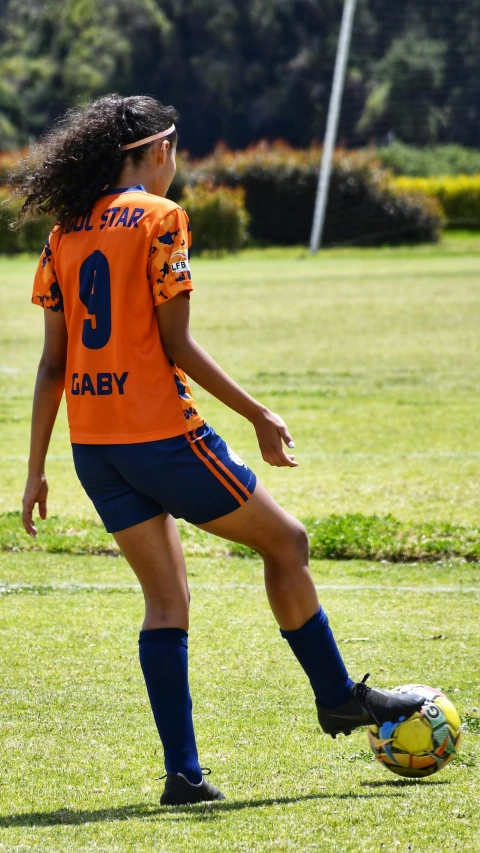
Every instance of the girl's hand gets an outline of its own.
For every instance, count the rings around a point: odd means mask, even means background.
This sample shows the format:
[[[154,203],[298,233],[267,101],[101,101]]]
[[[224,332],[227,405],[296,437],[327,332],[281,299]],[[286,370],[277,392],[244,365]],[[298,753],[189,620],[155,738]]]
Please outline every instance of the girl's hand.
[[[35,504],[38,503],[40,517],[44,520],[47,516],[47,504],[48,484],[45,474],[29,474],[26,485],[23,500],[22,522],[25,530],[33,539],[37,534],[37,530],[33,523],[32,516]]]
[[[286,453],[281,440],[289,447],[293,448],[295,445],[287,427],[283,419],[276,414],[268,410],[264,409],[252,422],[255,429],[259,445],[263,459],[271,465],[278,467],[298,467],[295,457]]]

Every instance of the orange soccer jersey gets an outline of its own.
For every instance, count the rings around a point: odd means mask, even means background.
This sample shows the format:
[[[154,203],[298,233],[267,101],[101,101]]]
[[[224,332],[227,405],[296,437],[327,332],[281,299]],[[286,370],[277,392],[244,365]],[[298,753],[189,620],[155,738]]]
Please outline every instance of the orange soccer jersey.
[[[32,301],[47,310],[64,311],[68,335],[65,388],[71,441],[76,443],[93,444],[135,443],[174,437],[195,429],[205,423],[198,413],[184,374],[163,352],[154,308],[183,291],[192,291],[189,263],[190,229],[186,213],[174,202],[145,192],[142,186],[104,193],[90,212],[62,229],[54,227],[44,248],[35,277]]]

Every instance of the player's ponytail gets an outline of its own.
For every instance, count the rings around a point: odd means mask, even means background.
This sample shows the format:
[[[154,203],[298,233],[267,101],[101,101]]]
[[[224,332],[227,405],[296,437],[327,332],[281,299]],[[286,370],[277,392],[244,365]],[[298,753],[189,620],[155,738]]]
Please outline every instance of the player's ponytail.
[[[153,135],[169,128],[178,116],[175,109],[161,104],[152,97],[144,96],[123,97],[113,94],[96,99],[83,107],[70,110],[56,122],[27,158],[19,164],[9,180],[15,194],[25,199],[18,216],[19,223],[41,212],[53,216],[58,224],[65,225],[70,219],[82,216],[89,211],[105,187],[114,186],[128,156],[135,163],[140,162],[149,146],[145,145],[122,152],[122,146]],[[166,137],[173,146],[176,142],[176,131]]]

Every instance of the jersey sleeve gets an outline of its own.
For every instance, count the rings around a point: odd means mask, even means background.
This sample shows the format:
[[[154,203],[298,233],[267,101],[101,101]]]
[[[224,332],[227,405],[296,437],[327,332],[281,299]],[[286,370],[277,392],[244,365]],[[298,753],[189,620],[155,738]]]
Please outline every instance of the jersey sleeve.
[[[55,235],[53,231],[47,239],[36,270],[33,287],[32,299],[32,303],[40,306],[46,310],[60,312],[64,311],[63,297],[61,289],[56,276],[54,261],[53,246],[55,239]]]
[[[187,215],[183,209],[175,208],[166,215],[160,222],[154,234],[150,249],[149,277],[155,305],[160,305],[172,298],[182,291],[189,291],[193,289],[189,264],[191,240],[191,230]]]

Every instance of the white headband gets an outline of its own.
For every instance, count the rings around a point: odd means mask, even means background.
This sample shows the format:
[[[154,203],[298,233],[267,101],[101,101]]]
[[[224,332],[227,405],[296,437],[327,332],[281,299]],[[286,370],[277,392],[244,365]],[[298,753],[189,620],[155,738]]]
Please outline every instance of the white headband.
[[[173,123],[168,129],[146,138],[137,141],[132,143],[121,146],[122,151],[138,147],[153,141],[167,136],[172,133],[176,129]]]

